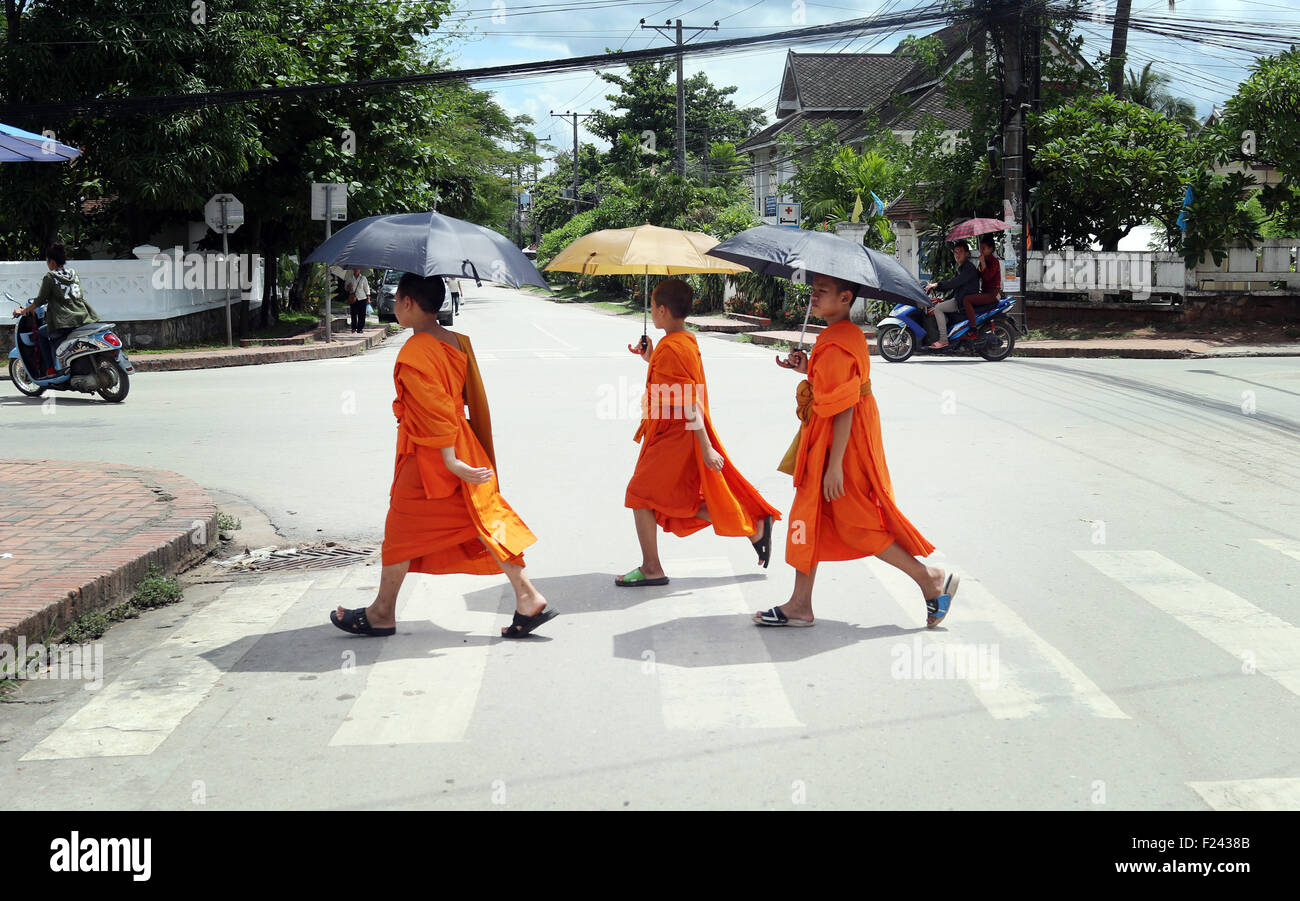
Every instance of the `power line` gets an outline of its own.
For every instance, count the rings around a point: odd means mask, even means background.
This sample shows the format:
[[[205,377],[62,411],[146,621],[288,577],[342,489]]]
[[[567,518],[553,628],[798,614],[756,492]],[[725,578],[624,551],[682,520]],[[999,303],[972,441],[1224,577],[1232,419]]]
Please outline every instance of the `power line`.
[[[722,39],[684,47],[673,46],[523,63],[407,75],[357,81],[172,95],[107,99],[101,98],[30,104],[6,104],[0,107],[0,117],[65,118],[88,115],[105,116],[139,112],[162,112],[263,101],[299,99],[345,93],[366,94],[421,87],[447,82],[484,80],[618,65],[688,53],[706,57],[767,45],[817,41],[852,32],[896,30],[901,27],[934,24],[947,19],[949,15],[940,4],[935,3],[893,16],[859,19],[754,36]]]

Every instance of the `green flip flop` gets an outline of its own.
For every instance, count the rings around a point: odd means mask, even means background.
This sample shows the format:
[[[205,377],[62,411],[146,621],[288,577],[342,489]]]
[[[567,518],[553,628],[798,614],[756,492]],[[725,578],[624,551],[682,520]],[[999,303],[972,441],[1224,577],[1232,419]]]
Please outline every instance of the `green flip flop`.
[[[646,578],[639,567],[620,577],[615,577],[614,584],[619,587],[637,587],[660,586],[669,584],[669,580],[666,576],[652,579]]]

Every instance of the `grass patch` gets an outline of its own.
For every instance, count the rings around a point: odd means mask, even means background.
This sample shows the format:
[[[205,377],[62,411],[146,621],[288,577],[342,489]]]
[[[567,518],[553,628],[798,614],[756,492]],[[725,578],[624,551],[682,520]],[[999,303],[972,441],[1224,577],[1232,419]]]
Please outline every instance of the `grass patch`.
[[[219,511],[217,515],[217,521],[218,531],[234,531],[242,528],[242,520]]]
[[[629,315],[642,312],[639,307],[633,307],[629,302],[623,301],[597,301],[593,305],[600,309],[606,310],[617,313],[621,315]]]
[[[177,579],[163,576],[157,566],[151,566],[149,574],[139,583],[135,595],[129,600],[105,611],[94,611],[81,615],[67,629],[60,642],[80,644],[100,639],[114,623],[138,617],[143,610],[159,608],[182,600],[183,593]]]
[[[563,285],[550,292],[545,292],[538,288],[532,288],[538,295],[559,303],[590,303],[609,302],[629,306],[629,300],[621,294],[602,289],[588,287],[580,289],[575,285]]]

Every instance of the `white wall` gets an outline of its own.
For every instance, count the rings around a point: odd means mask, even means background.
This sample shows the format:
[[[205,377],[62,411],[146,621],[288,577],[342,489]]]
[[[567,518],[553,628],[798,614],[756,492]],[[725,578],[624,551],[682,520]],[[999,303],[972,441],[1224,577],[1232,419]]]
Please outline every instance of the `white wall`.
[[[155,288],[155,273],[170,257],[138,260],[68,260],[68,267],[77,272],[85,299],[104,321],[142,321],[168,319],[223,307],[226,291],[221,288]],[[22,305],[35,296],[48,267],[45,262],[0,262],[0,292],[8,292]],[[253,274],[251,289],[247,292],[254,309],[262,302],[263,268],[260,264]],[[7,318],[11,307],[0,297],[0,320]],[[241,292],[237,284],[230,291],[232,303],[240,301]],[[205,255],[205,266],[207,256],[215,259],[220,255]]]

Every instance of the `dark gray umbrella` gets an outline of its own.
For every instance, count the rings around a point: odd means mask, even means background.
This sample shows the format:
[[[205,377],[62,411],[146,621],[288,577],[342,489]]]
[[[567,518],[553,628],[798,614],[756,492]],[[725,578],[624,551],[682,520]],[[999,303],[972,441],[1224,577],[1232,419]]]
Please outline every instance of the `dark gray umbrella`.
[[[858,285],[858,296],[928,307],[932,304],[920,282],[891,256],[831,233],[764,225],[744,231],[706,251],[710,255],[747,266],[758,273],[809,283],[816,274],[831,276],[853,282]],[[804,327],[806,331],[809,309],[805,316]]]
[[[306,262],[322,262],[346,267],[383,268],[429,276],[443,276],[472,279],[479,285],[485,280],[517,288],[526,284],[550,289],[535,266],[510,240],[488,228],[434,212],[373,216],[346,226],[318,247]]]

